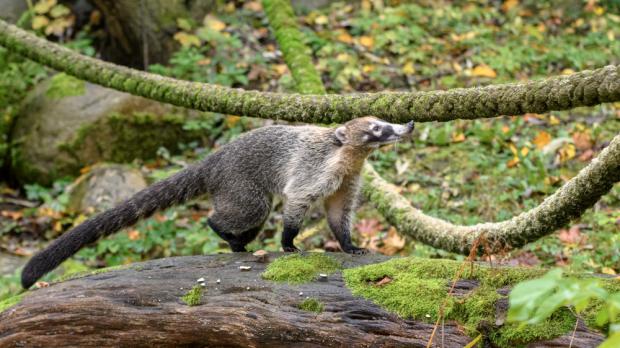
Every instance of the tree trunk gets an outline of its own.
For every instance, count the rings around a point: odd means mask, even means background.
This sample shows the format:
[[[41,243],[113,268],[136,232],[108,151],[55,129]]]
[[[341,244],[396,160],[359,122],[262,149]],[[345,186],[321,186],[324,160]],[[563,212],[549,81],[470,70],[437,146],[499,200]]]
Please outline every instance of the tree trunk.
[[[101,10],[104,16],[110,37],[109,47],[104,49],[103,59],[124,65],[140,68],[144,68],[150,64],[167,62],[170,56],[178,46],[172,36],[178,31],[176,22],[177,18],[193,18],[200,21],[205,14],[214,7],[215,0],[204,1],[168,0],[91,0],[96,7]]]
[[[432,323],[403,319],[360,297],[354,297],[344,283],[340,273],[331,274],[327,280],[294,285],[263,280],[260,275],[266,266],[248,253],[170,258],[135,264],[123,269],[100,273],[62,282],[28,293],[19,304],[0,313],[0,347],[56,347],[69,345],[83,347],[121,346],[126,347],[167,347],[190,346],[231,347],[425,347],[434,327]],[[445,325],[437,330],[433,346],[462,347],[472,341],[457,323],[446,321]],[[353,267],[388,260],[385,256],[375,255],[357,256],[337,253],[330,256],[342,262],[344,267]],[[603,336],[578,324],[572,347],[593,347],[602,341]],[[181,299],[203,276],[206,282],[199,306],[188,306]],[[303,311],[298,306],[307,296],[321,301],[324,305],[323,313]],[[474,290],[478,284],[474,281],[461,280],[457,285],[456,296],[462,296]],[[535,343],[529,346],[568,346],[570,334],[552,340]],[[496,308],[499,317],[505,315],[506,301],[498,301]],[[252,267],[250,271],[240,271],[240,265]]]

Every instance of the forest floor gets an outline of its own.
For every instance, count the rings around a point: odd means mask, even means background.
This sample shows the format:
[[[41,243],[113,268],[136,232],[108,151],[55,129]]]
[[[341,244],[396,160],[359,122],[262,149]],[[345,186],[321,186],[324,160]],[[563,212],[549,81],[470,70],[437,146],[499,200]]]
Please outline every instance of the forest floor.
[[[327,9],[305,13],[298,18],[329,93],[348,93],[356,91],[416,91],[478,86],[546,77],[620,63],[620,16],[597,2],[523,5],[516,1],[471,3],[454,1],[452,5],[397,4],[380,9],[363,0],[360,8],[336,2]],[[413,140],[380,149],[371,156],[372,165],[388,180],[399,185],[404,195],[426,213],[460,224],[505,220],[539,204],[592,160],[620,130],[620,103],[568,111],[471,121],[418,124]],[[201,24],[180,18],[177,38],[182,46],[167,66],[150,66],[151,71],[176,77],[251,89],[292,92],[293,81],[268,27],[259,2],[250,1],[241,7],[228,4],[217,14],[207,16]],[[86,249],[65,264],[64,273],[161,257],[227,251],[226,245],[203,225],[210,208],[208,202],[199,201],[169,210]],[[565,266],[575,271],[615,274],[620,270],[620,186],[616,185],[592,210],[566,228],[514,252],[492,258],[513,265]],[[57,181],[52,188],[29,184],[22,188],[0,186],[0,253],[24,258],[87,216],[67,213],[65,188],[72,178]],[[187,127],[203,129],[218,141],[205,148],[204,144],[182,144],[182,155],[172,155],[163,148],[157,160],[133,162],[154,180],[160,179],[216,149],[242,132],[270,122],[228,115],[213,114],[210,122],[188,122]],[[353,231],[357,244],[386,255],[408,255],[462,259],[457,256],[403,238],[368,204],[361,205]],[[15,113],[17,102],[40,78],[39,65],[29,62],[0,65],[0,114]],[[296,243],[306,250],[334,250],[338,247],[318,209],[314,209]],[[278,201],[260,237],[249,248],[278,251],[281,227]],[[18,271],[1,270],[0,279],[0,301],[18,290]],[[74,48],[92,51],[92,34],[85,29],[74,42]],[[15,87],[15,71],[26,70],[20,85]],[[16,59],[0,48],[0,61]],[[62,270],[47,277],[47,282],[60,275]]]

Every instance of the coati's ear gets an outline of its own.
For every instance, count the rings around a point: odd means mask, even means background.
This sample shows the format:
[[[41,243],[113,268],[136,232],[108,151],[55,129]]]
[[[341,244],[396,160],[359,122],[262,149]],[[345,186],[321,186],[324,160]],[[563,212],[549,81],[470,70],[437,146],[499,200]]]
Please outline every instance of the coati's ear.
[[[337,128],[336,127],[335,134],[336,138],[342,143],[345,143],[347,139],[346,138],[346,128],[345,126],[341,126]]]

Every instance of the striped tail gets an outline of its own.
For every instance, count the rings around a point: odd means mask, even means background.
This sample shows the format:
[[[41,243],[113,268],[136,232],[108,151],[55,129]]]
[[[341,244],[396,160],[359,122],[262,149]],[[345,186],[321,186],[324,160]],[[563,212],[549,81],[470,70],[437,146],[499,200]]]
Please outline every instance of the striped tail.
[[[23,270],[21,280],[23,288],[27,289],[44,275],[54,269],[85,246],[103,237],[114,233],[137,222],[141,219],[151,216],[155,212],[186,201],[206,193],[209,173],[209,156],[205,161],[187,168],[164,180],[158,182],[142,190],[122,203],[87,220],[78,226],[65,233],[55,240],[46,248],[32,257]]]

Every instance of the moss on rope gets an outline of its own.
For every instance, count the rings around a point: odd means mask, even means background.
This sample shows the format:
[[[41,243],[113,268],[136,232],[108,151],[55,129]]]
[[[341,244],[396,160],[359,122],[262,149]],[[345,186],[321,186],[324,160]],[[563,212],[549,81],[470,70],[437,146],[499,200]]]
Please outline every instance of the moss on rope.
[[[291,71],[293,77],[298,91],[303,94],[325,94],[326,92],[320,77],[313,65],[311,52],[307,46],[303,43],[303,36],[298,26],[292,6],[288,0],[263,0],[262,4],[269,20],[270,27],[274,32],[284,58]]]
[[[425,244],[448,251],[467,255],[475,244],[477,239],[481,239],[480,246],[481,252],[494,253],[520,247],[551,233],[582,214],[586,210],[592,206],[620,180],[620,135],[616,135],[603,151],[573,178],[537,207],[505,221],[496,223],[485,223],[469,226],[454,225],[443,220],[426,215],[412,206],[408,200],[399,194],[396,187],[382,179],[370,166],[366,166],[363,174],[364,180],[362,191],[369,200],[373,202],[384,217],[397,228],[399,232]]]
[[[172,104],[199,110],[246,116],[311,123],[343,122],[353,118],[371,114],[392,122],[417,121],[447,121],[457,119],[472,119],[569,109],[580,106],[590,106],[608,102],[620,101],[620,66],[613,66],[535,81],[442,91],[399,93],[361,93],[344,95],[290,94],[249,91],[206,84],[173,79],[120,66],[85,56],[48,41],[0,20],[0,45],[40,63],[84,80],[121,91]],[[291,70],[295,70],[296,65],[290,64]]]

